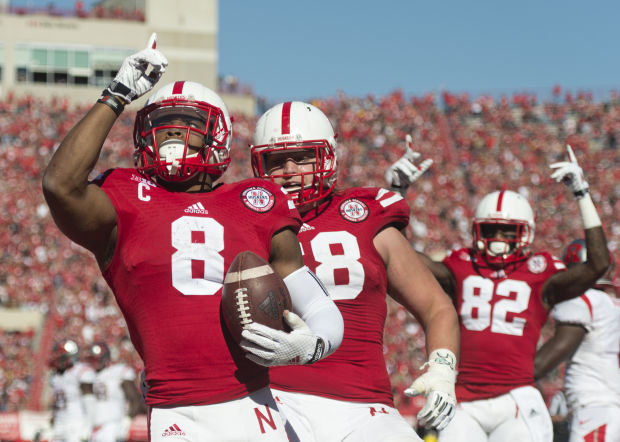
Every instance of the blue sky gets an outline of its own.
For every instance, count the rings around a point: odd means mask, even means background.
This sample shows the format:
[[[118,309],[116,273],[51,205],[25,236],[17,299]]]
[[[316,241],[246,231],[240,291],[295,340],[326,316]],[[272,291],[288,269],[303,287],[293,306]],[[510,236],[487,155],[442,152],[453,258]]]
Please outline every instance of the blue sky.
[[[257,94],[273,100],[334,96],[338,89],[349,95],[384,94],[398,88],[413,94],[442,90],[498,93],[509,90],[549,91],[557,83],[569,89],[581,88],[606,92],[620,84],[620,36],[618,32],[620,2],[600,1],[595,2],[523,0],[516,2],[482,0],[465,2],[448,0],[440,1],[395,0],[371,1],[317,0],[310,2],[221,0],[220,5],[220,74],[235,74],[241,81],[253,85]]]
[[[523,0],[517,2],[478,0],[468,2],[452,0],[435,1],[403,0],[317,0],[302,2],[291,0],[219,0],[219,73],[234,75],[243,83],[251,85],[256,93],[271,102],[333,96],[340,90],[351,96],[362,96],[368,93],[382,95],[399,88],[412,95],[444,89],[457,92],[467,91],[474,95],[515,91],[532,91],[542,95],[550,92],[553,85],[558,83],[568,90],[586,89],[600,95],[620,86],[620,36],[617,30],[620,7],[619,1]],[[11,0],[15,4],[48,4],[47,0]],[[55,0],[58,7],[71,7],[75,0]],[[95,0],[85,0],[87,7]]]

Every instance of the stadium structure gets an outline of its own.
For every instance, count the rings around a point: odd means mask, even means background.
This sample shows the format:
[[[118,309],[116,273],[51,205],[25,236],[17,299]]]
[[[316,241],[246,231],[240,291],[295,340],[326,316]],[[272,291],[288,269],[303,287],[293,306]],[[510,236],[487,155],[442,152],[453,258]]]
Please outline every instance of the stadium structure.
[[[114,77],[124,58],[140,49],[154,31],[158,36],[158,47],[166,56],[170,63],[161,84],[179,79],[197,81],[214,90],[218,90],[218,0],[175,0],[173,9],[167,0],[103,0],[87,11],[83,9],[82,2],[75,2],[74,10],[55,9],[53,1],[45,8],[23,8],[11,6],[10,0],[0,0],[0,99],[12,93],[16,96],[27,94],[37,97],[67,97],[74,103],[93,103],[103,89]],[[257,102],[251,94],[224,94],[223,97],[231,112],[241,112],[254,115]]]

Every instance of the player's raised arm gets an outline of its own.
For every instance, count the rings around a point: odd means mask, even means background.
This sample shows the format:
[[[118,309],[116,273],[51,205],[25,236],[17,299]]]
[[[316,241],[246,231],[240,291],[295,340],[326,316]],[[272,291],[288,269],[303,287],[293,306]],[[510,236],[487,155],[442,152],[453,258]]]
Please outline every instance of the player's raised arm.
[[[581,295],[584,291],[593,286],[597,279],[604,274],[610,264],[609,255],[604,232],[596,209],[590,195],[589,186],[579,165],[571,147],[567,144],[568,161],[553,163],[550,167],[555,170],[550,176],[558,182],[563,182],[573,193],[577,201],[583,223],[588,254],[586,262],[574,266],[563,272],[556,273],[546,281],[542,289],[543,300],[550,305]]]
[[[122,111],[125,105],[149,91],[162,75],[167,65],[167,59],[156,48],[156,35],[153,33],[145,49],[126,58],[122,64],[115,78],[92,108],[71,130],[61,143],[46,169],[43,180],[43,192],[55,221],[63,233],[77,243],[92,251],[102,265],[101,259],[108,247],[116,222],[115,210],[107,196],[98,186],[89,184],[88,178],[98,160],[102,146],[117,117]]]
[[[413,150],[413,143],[411,135],[407,134],[405,140],[405,154],[400,158],[387,169],[385,173],[385,178],[391,189],[404,197],[411,184],[421,177],[433,164],[433,160],[429,158],[418,162],[422,155],[420,153]],[[453,297],[455,286],[455,281],[453,275],[443,263],[434,261],[429,257],[422,253],[418,253],[418,256],[439,282],[446,293]]]

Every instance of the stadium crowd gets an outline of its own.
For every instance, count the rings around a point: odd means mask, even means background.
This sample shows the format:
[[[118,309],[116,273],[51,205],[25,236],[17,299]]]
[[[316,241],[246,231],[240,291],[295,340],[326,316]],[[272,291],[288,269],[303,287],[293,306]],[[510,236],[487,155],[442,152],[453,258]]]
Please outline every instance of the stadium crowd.
[[[582,234],[581,220],[569,196],[552,185],[548,165],[561,159],[567,142],[573,146],[590,184],[616,263],[620,257],[620,157],[617,142],[620,132],[620,101],[615,93],[600,103],[587,93],[569,94],[555,87],[552,99],[542,101],[527,93],[498,98],[447,93],[408,97],[399,90],[385,96],[348,97],[344,95],[310,101],[331,117],[339,132],[338,141],[339,183],[348,186],[385,186],[384,171],[403,154],[405,134],[413,134],[414,149],[435,162],[407,195],[412,215],[408,236],[416,248],[432,256],[441,256],[449,249],[471,244],[470,221],[479,198],[497,188],[516,190],[528,197],[537,215],[534,249],[550,250],[559,256],[564,246]],[[126,326],[91,254],[69,242],[54,225],[41,192],[41,175],[58,143],[87,109],[73,106],[61,98],[46,102],[32,97],[16,98],[9,95],[0,105],[0,167],[4,172],[4,188],[0,196],[0,243],[0,308],[16,308],[44,313],[55,336],[74,339],[82,346],[104,339],[110,346],[114,356],[139,371],[141,362],[126,342]],[[426,357],[422,329],[399,305],[391,302],[384,343],[386,362],[394,388],[396,402],[406,415],[414,403],[401,393],[416,376]],[[33,331],[0,330],[0,412],[27,408],[31,391],[35,351],[50,352],[39,347],[44,340]],[[107,140],[94,175],[113,165],[133,165],[131,144],[135,108],[123,112]],[[232,163],[222,180],[231,181],[251,176],[249,146],[256,119],[234,114]],[[561,387],[561,370],[540,385],[547,398]]]
[[[145,21],[145,15],[144,2],[136,1],[133,6],[112,1],[100,1],[88,8],[84,1],[80,0],[76,0],[72,8],[53,1],[47,2],[46,6],[42,7],[32,6],[28,4],[16,6],[11,5],[5,6],[0,5],[0,12],[19,15],[34,14],[46,15],[56,17],[67,17],[88,18],[125,20],[143,22]]]

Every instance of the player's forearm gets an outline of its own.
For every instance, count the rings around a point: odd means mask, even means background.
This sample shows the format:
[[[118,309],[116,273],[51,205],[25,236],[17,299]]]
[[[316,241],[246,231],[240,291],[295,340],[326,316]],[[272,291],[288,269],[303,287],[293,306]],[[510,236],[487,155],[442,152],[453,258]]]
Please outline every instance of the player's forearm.
[[[535,380],[539,380],[564,361],[569,359],[573,355],[580,345],[586,333],[586,329],[581,324],[565,323],[557,322],[556,329],[553,337],[537,350],[534,363],[534,374]]]
[[[82,191],[86,188],[89,176],[97,161],[104,142],[116,119],[116,115],[112,109],[106,105],[97,102],[83,119],[78,122],[66,136],[53,156],[44,174],[43,187],[46,193],[55,195],[68,194]]]
[[[446,296],[447,304],[439,308],[429,317],[422,324],[425,332],[426,340],[426,347],[429,354],[434,350],[442,348],[451,350],[458,359],[459,355],[459,331],[458,316],[454,308]]]
[[[534,379],[537,381],[544,377],[566,359],[571,356],[572,349],[557,340],[557,339],[552,338],[537,351],[534,362]]]
[[[290,293],[293,306],[293,311],[303,319],[314,333],[324,341],[325,347],[324,357],[334,352],[341,344],[344,332],[344,325],[341,313],[316,276],[305,266],[290,274],[284,280]]]
[[[605,235],[602,226],[599,225],[585,230],[585,236],[587,252],[587,264],[597,279],[603,275],[607,270],[610,264],[610,258]]]
[[[587,257],[586,261],[572,266],[566,271],[556,273],[545,282],[542,289],[543,297],[550,306],[557,303],[579,296],[594,285],[599,278],[604,274],[610,263],[609,253],[606,244],[605,234],[601,226],[596,226],[585,230]]]

